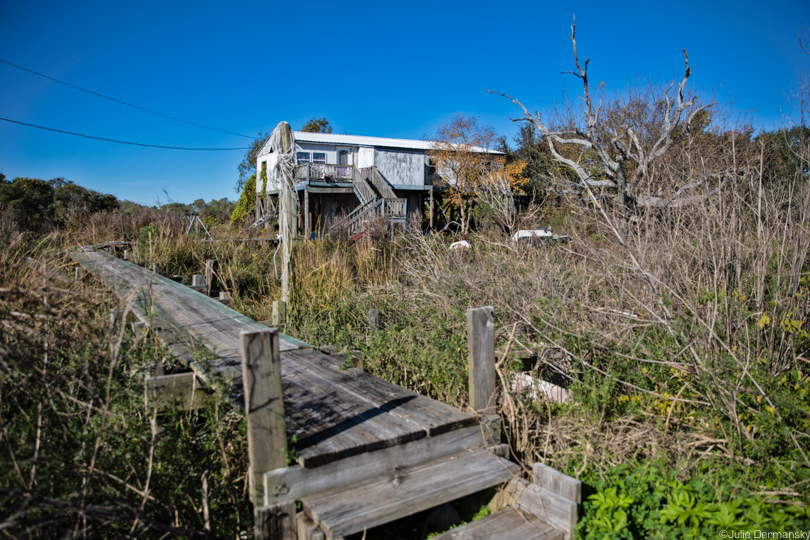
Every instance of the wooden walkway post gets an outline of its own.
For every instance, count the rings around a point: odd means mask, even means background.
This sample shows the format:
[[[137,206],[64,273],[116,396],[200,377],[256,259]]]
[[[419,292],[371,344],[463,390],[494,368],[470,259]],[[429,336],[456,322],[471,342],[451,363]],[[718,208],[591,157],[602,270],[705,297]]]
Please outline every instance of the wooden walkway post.
[[[210,259],[206,260],[205,267],[205,281],[207,288],[207,292],[210,297],[212,291],[215,287],[217,283],[216,273],[218,269],[218,263],[216,259]]]
[[[371,308],[368,312],[368,317],[369,327],[373,330],[379,330],[379,313],[377,309]]]
[[[281,301],[285,304],[289,302],[290,294],[290,274],[292,242],[297,236],[296,216],[297,212],[297,194],[291,172],[282,167],[280,193],[279,232],[281,237],[282,259],[282,286]],[[281,122],[276,128],[280,139],[279,160],[283,160],[285,155],[292,160],[293,140],[291,128],[286,122]]]
[[[286,323],[286,303],[279,301],[272,301],[272,311],[271,322],[274,326],[283,325]]]
[[[205,279],[205,275],[195,274],[192,277],[192,283],[191,288],[201,293],[203,293],[206,289]]]
[[[270,328],[256,331],[241,331],[241,338],[244,394],[248,441],[250,494],[254,507],[254,526],[255,538],[259,540],[293,540],[297,537],[295,516],[296,510],[294,501],[264,507],[264,473],[286,466],[286,427],[281,380],[281,365],[278,329]]]
[[[495,381],[494,324],[493,307],[487,306],[467,310],[467,323],[469,366],[469,382],[470,406],[482,416],[483,422],[488,431],[487,435],[491,444],[498,444],[500,437],[500,430],[495,391]]]
[[[281,380],[281,366],[278,330],[274,328],[241,332],[241,341],[243,368],[243,382],[250,467],[250,488],[251,498],[257,507],[263,505],[263,473],[286,466],[286,430]]]
[[[310,203],[310,197],[309,188],[310,187],[306,186],[304,192],[304,233],[305,239],[309,240],[311,235],[311,226]]]

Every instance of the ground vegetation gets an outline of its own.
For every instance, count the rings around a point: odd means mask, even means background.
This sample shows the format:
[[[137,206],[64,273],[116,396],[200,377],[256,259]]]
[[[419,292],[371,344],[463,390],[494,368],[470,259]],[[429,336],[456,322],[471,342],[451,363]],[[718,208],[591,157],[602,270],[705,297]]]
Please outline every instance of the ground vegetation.
[[[471,248],[451,251],[449,233],[405,233],[392,239],[298,240],[293,250],[292,295],[283,331],[314,345],[332,345],[361,359],[367,371],[462,409],[469,404],[465,310],[488,305],[495,307],[499,409],[511,456],[526,469],[539,460],[584,482],[578,535],[583,538],[709,538],[743,531],[788,532],[810,528],[810,161],[804,125],[763,133],[739,123],[716,122],[720,115],[711,106],[694,113],[689,134],[647,164],[647,171],[628,168],[623,202],[595,148],[570,167],[556,155],[573,160],[565,145],[535,126],[542,140],[523,132],[525,154],[507,164],[527,161],[512,177],[538,181],[545,193],[576,183],[577,194],[545,197],[543,206],[526,203],[506,212],[512,221],[486,226],[483,218],[465,231]],[[0,220],[0,530],[11,537],[231,537],[251,530],[243,417],[225,401],[213,399],[203,410],[159,415],[144,402],[139,378],[155,361],[173,365],[173,359],[148,335],[136,336],[110,309],[122,306],[98,282],[80,272],[78,280],[66,252],[75,245],[129,240],[134,260],[189,281],[208,259],[218,259],[220,284],[231,293],[234,308],[259,321],[272,318],[272,302],[281,296],[278,254],[274,245],[204,241],[184,233],[173,211],[122,204],[119,210],[66,215],[66,224],[50,231],[29,231],[7,201]],[[654,94],[604,113],[654,145],[673,111]],[[510,231],[547,226],[569,237],[568,244],[516,243]],[[546,400],[539,388],[522,388],[512,383],[516,376],[553,382],[571,393],[565,404]],[[431,533],[420,518],[379,538],[423,538]],[[42,183],[33,183],[30,200],[46,208]],[[472,202],[481,217],[487,196]],[[542,166],[543,143],[553,159]],[[223,226],[213,232],[220,237],[234,233]],[[374,326],[367,317],[373,307],[379,315]],[[639,204],[656,199],[684,204]],[[594,128],[594,142],[609,132]]]

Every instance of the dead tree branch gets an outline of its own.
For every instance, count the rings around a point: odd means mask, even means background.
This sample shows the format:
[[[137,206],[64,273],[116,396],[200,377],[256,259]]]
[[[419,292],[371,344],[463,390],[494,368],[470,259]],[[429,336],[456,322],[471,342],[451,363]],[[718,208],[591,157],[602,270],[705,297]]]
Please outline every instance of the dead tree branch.
[[[696,96],[686,97],[686,86],[691,75],[687,51],[683,50],[685,65],[684,74],[677,86],[676,96],[671,96],[672,82],[657,98],[649,94],[641,105],[658,111],[659,125],[650,119],[642,130],[653,134],[644,136],[631,120],[629,108],[634,105],[632,99],[623,105],[617,98],[606,111],[602,98],[595,105],[587,71],[590,59],[580,62],[576,39],[575,18],[571,27],[571,39],[576,70],[563,72],[572,74],[582,81],[584,108],[584,126],[568,126],[564,129],[558,129],[544,121],[539,112],[531,113],[519,100],[501,92],[486,91],[509,99],[523,110],[525,117],[513,120],[533,124],[548,142],[553,158],[573,171],[578,176],[580,192],[586,192],[586,187],[616,189],[616,202],[623,208],[642,207],[679,207],[691,204],[720,191],[727,182],[737,177],[733,172],[718,178],[714,175],[707,175],[690,185],[680,187],[670,198],[639,193],[640,187],[646,184],[652,174],[653,165],[676,145],[691,136],[696,123],[714,103],[698,105]],[[700,194],[687,192],[713,179],[720,181],[716,187]],[[576,158],[570,156],[565,147],[577,146],[584,151]]]

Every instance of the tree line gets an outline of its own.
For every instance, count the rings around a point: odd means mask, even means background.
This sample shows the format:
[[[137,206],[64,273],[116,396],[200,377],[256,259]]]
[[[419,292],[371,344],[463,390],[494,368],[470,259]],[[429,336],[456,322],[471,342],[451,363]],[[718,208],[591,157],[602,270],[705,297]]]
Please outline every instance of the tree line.
[[[236,203],[224,197],[206,202],[200,198],[189,204],[171,201],[151,207],[127,200],[120,200],[113,195],[88,189],[72,181],[61,178],[46,180],[19,176],[9,180],[0,172],[0,218],[10,219],[19,230],[40,233],[77,224],[90,215],[106,212],[118,212],[124,214],[130,214],[152,210],[158,208],[163,211],[179,213],[188,212],[196,212],[210,225],[228,222]]]

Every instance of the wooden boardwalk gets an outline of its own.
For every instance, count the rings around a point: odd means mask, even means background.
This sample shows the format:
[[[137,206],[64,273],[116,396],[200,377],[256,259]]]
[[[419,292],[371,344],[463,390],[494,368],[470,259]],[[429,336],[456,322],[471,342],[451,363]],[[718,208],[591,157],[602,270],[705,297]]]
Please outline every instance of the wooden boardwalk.
[[[559,490],[560,481],[549,487],[547,504],[559,506],[555,497],[568,500],[561,515],[536,519],[525,500],[527,491],[518,489],[519,466],[493,453],[486,429],[479,422],[479,415],[464,412],[360,371],[289,336],[278,334],[277,342],[268,341],[280,367],[280,386],[283,402],[282,417],[268,424],[250,424],[256,407],[248,407],[248,433],[251,461],[251,491],[257,511],[256,533],[259,538],[342,538],[501,484],[511,486],[511,512],[454,531],[450,538],[569,538],[576,519],[576,502]],[[276,336],[275,332],[212,298],[103,251],[84,249],[75,251],[71,257],[122,297],[140,324],[148,326],[191,371],[185,374],[152,376],[146,384],[153,398],[165,404],[178,395],[190,406],[196,406],[195,393],[202,386],[215,387],[240,407],[245,407],[245,392],[260,391],[268,375],[257,375],[248,368],[253,336]],[[285,439],[293,442],[297,464],[284,466],[284,456],[266,454],[283,450]],[[295,502],[302,504],[303,511],[296,515]],[[255,395],[246,400],[254,404]]]

